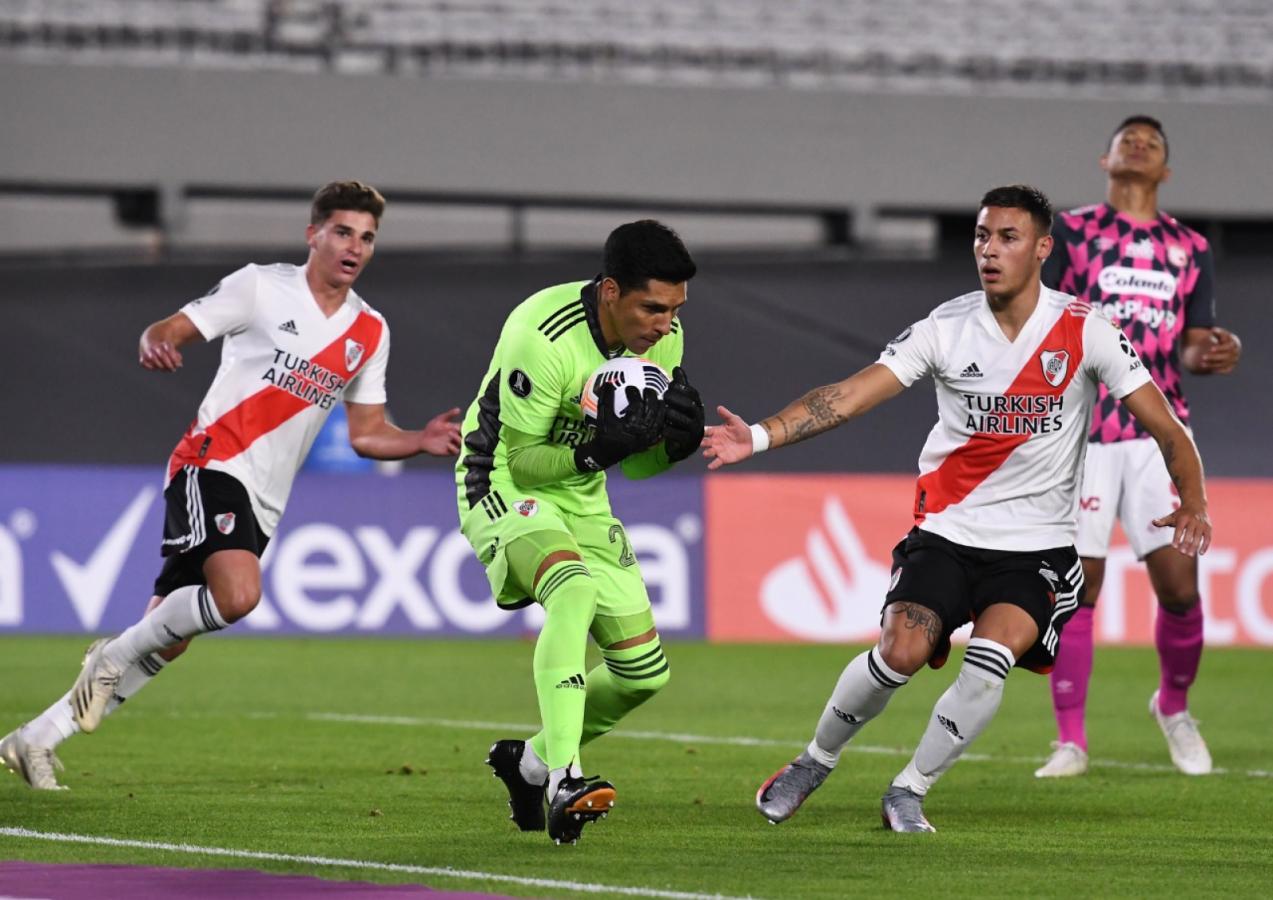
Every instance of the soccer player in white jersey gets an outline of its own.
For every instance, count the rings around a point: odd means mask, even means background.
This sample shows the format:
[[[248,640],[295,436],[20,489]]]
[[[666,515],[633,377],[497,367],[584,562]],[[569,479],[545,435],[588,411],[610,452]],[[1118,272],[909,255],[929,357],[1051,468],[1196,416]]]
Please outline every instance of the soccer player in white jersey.
[[[1169,179],[1168,144],[1161,121],[1137,114],[1119,123],[1099,164],[1107,176],[1107,201],[1059,214],[1052,233],[1057,246],[1043,268],[1043,283],[1086,301],[1120,325],[1182,422],[1190,422],[1180,370],[1199,375],[1226,374],[1234,370],[1242,352],[1239,338],[1216,322],[1212,251],[1204,237],[1158,208],[1158,188]],[[1172,761],[1185,774],[1202,775],[1212,771],[1211,755],[1188,708],[1187,697],[1199,669],[1204,641],[1197,560],[1171,551],[1168,536],[1149,524],[1159,508],[1174,501],[1172,483],[1151,439],[1115,397],[1100,392],[1088,438],[1090,444],[1081,495],[1076,544],[1084,569],[1086,597],[1069,625],[1050,678],[1058,735],[1051,757],[1035,774],[1042,778],[1079,776],[1087,772],[1086,698],[1093,665],[1093,622],[1115,519],[1120,520],[1134,554],[1145,563],[1159,605],[1154,634],[1161,678],[1148,706],[1166,739]]]
[[[973,250],[983,289],[946,302],[890,342],[877,362],[836,384],[820,387],[753,426],[721,406],[722,425],[708,427],[703,444],[712,469],[819,434],[875,407],[926,375],[935,382],[939,417],[921,453],[913,514],[916,525],[896,547],[878,644],[849,663],[838,680],[807,749],[763,784],[755,797],[759,811],[774,824],[789,818],[833,770],[846,744],[926,662],[936,669],[945,663],[951,631],[971,621],[975,624],[960,672],[936,704],[914,755],[884,794],[881,813],[886,827],[899,832],[933,832],[921,805],[928,790],[990,723],[1000,704],[1006,677],[1014,665],[1046,673],[1054,660],[1061,629],[1077,607],[1083,586],[1081,566],[1074,546],[1077,493],[1097,384],[1105,385],[1155,438],[1180,493],[1179,509],[1164,509],[1155,524],[1171,530],[1176,551],[1190,555],[1205,551],[1210,541],[1202,467],[1194,444],[1121,331],[1087,305],[1041,285],[1040,268],[1052,248],[1050,203],[1036,188],[1016,184],[986,193],[977,217]]]
[[[458,407],[437,415],[418,431],[399,430],[385,416],[389,332],[385,319],[351,289],[372,257],[385,200],[374,188],[357,182],[332,182],[314,194],[306,236],[309,249],[307,264],[246,265],[173,315],[147,327],[140,338],[139,362],[147,370],[175,373],[182,365],[182,346],[222,338],[221,364],[192,424],[171,455],[166,472],[163,566],[144,617],[117,637],[94,642],[72,689],[36,718],[0,741],[0,759],[36,789],[58,790],[56,746],[77,731],[93,732],[104,717],[143,687],[197,635],[223,629],[252,612],[261,597],[260,558],[283,513],[294,478],[334,404],[346,403],[351,445],[362,456],[385,460],[417,455],[454,456],[459,449]]]

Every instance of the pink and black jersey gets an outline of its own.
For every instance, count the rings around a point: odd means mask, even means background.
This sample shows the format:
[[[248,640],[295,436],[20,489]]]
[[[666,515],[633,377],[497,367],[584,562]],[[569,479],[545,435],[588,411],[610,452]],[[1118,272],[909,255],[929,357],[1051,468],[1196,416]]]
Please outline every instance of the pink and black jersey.
[[[1180,338],[1185,328],[1210,328],[1215,320],[1212,254],[1205,238],[1163,212],[1152,222],[1139,222],[1103,203],[1059,214],[1053,229],[1055,248],[1042,269],[1045,285],[1085,300],[1123,328],[1152,376],[1182,421],[1188,423],[1188,406],[1182,390],[1179,354]],[[1107,443],[1149,436],[1117,399],[1101,387],[1088,440]]]
[[[221,364],[193,422],[169,459],[167,481],[184,466],[204,467],[229,473],[245,486],[261,529],[272,535],[284,509],[296,473],[334,405],[342,400],[373,405],[386,403],[385,382],[390,337],[384,318],[351,291],[340,309],[329,318],[320,309],[307,284],[304,266],[278,264],[265,266],[248,265],[222,280],[207,296],[188,303],[182,310],[207,341],[223,337]]]
[[[879,359],[906,387],[930,374],[935,382],[939,417],[921,452],[914,510],[916,526],[964,546],[990,550],[1031,551],[1070,546],[1075,538],[1078,491],[1092,410],[1099,385],[1120,399],[1151,380],[1124,334],[1086,303],[1042,287],[1037,307],[1014,341],[1007,340],[981,290],[946,302],[891,341]]]

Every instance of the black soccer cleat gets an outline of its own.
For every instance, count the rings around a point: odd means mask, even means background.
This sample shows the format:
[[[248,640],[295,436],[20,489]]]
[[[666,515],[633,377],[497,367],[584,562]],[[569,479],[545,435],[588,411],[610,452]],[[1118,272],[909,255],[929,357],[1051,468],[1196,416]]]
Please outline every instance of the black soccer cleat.
[[[577,842],[584,826],[588,823],[607,816],[615,801],[616,791],[610,783],[595,777],[589,779],[569,777],[562,780],[549,806],[547,829],[549,837],[557,844]]]
[[[500,740],[491,746],[486,762],[494,771],[494,776],[502,780],[509,792],[510,817],[522,831],[544,831],[546,824],[544,805],[545,785],[537,785],[527,782],[520,772],[519,763],[525,747],[525,740]]]

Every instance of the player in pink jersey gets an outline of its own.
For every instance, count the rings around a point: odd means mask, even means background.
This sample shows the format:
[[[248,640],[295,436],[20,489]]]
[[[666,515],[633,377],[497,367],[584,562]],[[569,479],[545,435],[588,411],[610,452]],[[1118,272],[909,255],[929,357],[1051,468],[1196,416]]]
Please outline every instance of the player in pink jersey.
[[[104,717],[137,692],[199,634],[222,629],[252,612],[261,596],[260,559],[284,509],[292,481],[335,402],[346,403],[351,444],[360,455],[376,459],[400,459],[420,454],[455,456],[459,447],[458,407],[438,415],[419,431],[400,430],[386,419],[384,378],[389,349],[388,329],[383,319],[351,289],[372,257],[384,200],[375,189],[357,182],[333,182],[316,192],[306,233],[309,253],[306,265],[247,266],[224,279],[209,294],[145,329],[140,339],[139,363],[149,371],[176,372],[182,365],[182,346],[223,337],[222,364],[200,407],[198,417],[172,455],[167,472],[163,554],[166,558],[144,618],[115,638],[94,642],[73,688],[38,717],[0,740],[0,759],[36,789],[58,790],[56,747],[76,731],[94,731]]]
[[[1195,374],[1225,374],[1235,369],[1242,348],[1235,334],[1215,324],[1212,255],[1207,240],[1158,208],[1158,189],[1169,177],[1167,140],[1160,122],[1147,116],[1133,116],[1119,124],[1100,163],[1107,176],[1107,201],[1061,214],[1052,232],[1057,247],[1043,267],[1043,283],[1085,300],[1119,324],[1185,425],[1190,415],[1181,385],[1181,366]],[[1187,693],[1197,674],[1203,646],[1203,613],[1199,598],[1197,559],[1173,552],[1167,536],[1150,521],[1175,500],[1173,483],[1149,435],[1118,400],[1102,388],[1091,426],[1076,540],[1087,583],[1086,598],[1069,625],[1050,681],[1059,735],[1049,759],[1035,774],[1040,778],[1082,775],[1088,767],[1084,709],[1092,669],[1094,608],[1101,588],[1114,520],[1118,518],[1137,557],[1144,561],[1160,605],[1154,634],[1160,661],[1160,684],[1150,701],[1150,710],[1164,734],[1174,765],[1187,775],[1211,772],[1211,755],[1187,707]]]
[[[1074,547],[1076,497],[1097,384],[1104,384],[1153,435],[1180,490],[1180,506],[1156,519],[1182,555],[1204,552],[1210,540],[1202,467],[1192,440],[1120,331],[1086,304],[1042,286],[1039,269],[1053,247],[1051,205],[1037,189],[1019,185],[993,189],[982,198],[973,250],[983,289],[946,302],[891,341],[877,362],[837,384],[821,387],[753,426],[721,406],[722,425],[708,427],[703,444],[712,469],[819,434],[871,409],[927,375],[935,382],[939,417],[921,452],[912,530],[896,547],[878,645],[851,661],[841,674],[806,750],[763,783],[756,795],[757,809],[775,825],[792,816],[835,767],[844,747],[927,662],[936,669],[945,663],[952,631],[971,621],[975,624],[958,676],[936,704],[914,755],[883,795],[881,814],[886,827],[899,832],[933,832],[921,806],[928,790],[988,725],[999,708],[1007,675],[1014,665],[1046,673],[1053,663],[1060,634],[1083,594],[1082,568]]]

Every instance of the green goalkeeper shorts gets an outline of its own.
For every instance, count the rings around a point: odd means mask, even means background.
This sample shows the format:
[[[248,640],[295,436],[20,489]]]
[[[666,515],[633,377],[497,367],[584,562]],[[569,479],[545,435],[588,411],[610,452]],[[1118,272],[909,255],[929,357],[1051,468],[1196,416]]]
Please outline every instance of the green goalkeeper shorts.
[[[552,548],[577,552],[589,570],[598,591],[597,615],[609,617],[624,617],[648,612],[651,603],[637,561],[620,520],[612,516],[575,516],[562,511],[549,501],[526,496],[505,496],[493,491],[461,517],[461,530],[485,568],[493,596],[503,609],[518,609],[534,602],[522,586],[532,584],[535,571],[510,573],[505,548],[516,539],[533,533],[558,532],[561,540],[552,542]]]

